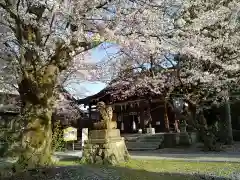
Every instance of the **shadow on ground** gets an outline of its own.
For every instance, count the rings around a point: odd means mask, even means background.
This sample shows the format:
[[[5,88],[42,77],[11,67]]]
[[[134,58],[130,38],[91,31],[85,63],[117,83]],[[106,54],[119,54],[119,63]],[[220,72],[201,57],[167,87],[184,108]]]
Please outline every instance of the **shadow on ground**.
[[[26,172],[22,173],[18,173],[11,177],[0,178],[2,180],[26,180],[24,179],[31,180],[203,180],[201,179],[210,180],[236,180],[236,178],[228,178],[216,177],[204,175],[193,174],[193,175],[188,174],[166,173],[148,172],[150,171],[132,169],[128,168],[120,167],[115,167],[99,166],[79,165],[74,166],[70,166],[64,167],[62,166],[60,167],[44,168],[36,170],[30,170]]]

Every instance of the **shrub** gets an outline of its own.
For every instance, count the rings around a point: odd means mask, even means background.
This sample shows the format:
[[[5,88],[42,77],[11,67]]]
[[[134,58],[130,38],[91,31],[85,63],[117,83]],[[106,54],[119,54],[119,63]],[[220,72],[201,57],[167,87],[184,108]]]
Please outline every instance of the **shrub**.
[[[57,121],[54,125],[52,139],[52,146],[53,152],[56,151],[63,151],[65,148],[65,143],[63,137],[63,131],[61,127],[60,121]]]

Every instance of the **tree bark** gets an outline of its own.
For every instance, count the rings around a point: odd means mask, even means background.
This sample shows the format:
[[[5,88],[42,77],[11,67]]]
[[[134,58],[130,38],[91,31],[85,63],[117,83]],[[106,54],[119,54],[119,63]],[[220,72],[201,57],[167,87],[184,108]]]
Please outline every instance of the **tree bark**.
[[[206,119],[204,116],[203,112],[201,111],[199,115],[200,116],[199,118],[199,122],[198,127],[199,125],[199,131],[203,141],[204,146],[204,150],[207,151],[220,151],[220,147],[219,144],[217,144],[215,135],[208,127]]]
[[[164,100],[164,117],[165,131],[168,132],[170,131],[169,122],[168,116],[168,112],[167,109],[168,111],[167,106],[167,100]]]
[[[47,65],[43,70],[43,72],[34,73],[30,73],[26,72],[22,78],[22,80],[19,84],[19,92],[21,97],[22,105],[21,113],[24,124],[24,128],[21,135],[21,150],[19,156],[18,162],[17,164],[23,166],[20,168],[33,168],[52,164],[52,151],[51,147],[52,139],[52,126],[51,121],[55,100],[56,102],[55,89],[57,80],[58,70],[57,66],[51,65]]]
[[[147,105],[147,110],[146,115],[147,113],[147,117],[148,123],[147,121],[148,125],[148,128],[152,128],[152,121],[151,108],[151,104],[149,101]]]
[[[187,101],[187,102],[189,106],[188,108],[189,112],[189,119],[190,117],[189,121],[192,121],[189,123],[193,126],[193,130],[196,130],[198,125],[197,123],[196,116],[196,105],[189,101]]]
[[[231,109],[229,99],[229,98],[227,95],[225,106],[225,115],[226,113],[225,122],[226,126],[225,127],[227,132],[226,137],[225,144],[230,145],[234,144],[233,143],[232,127],[231,116]]]
[[[52,141],[52,128],[51,124],[52,108],[42,107],[38,105],[29,105],[29,107],[24,110],[28,112],[26,112],[23,117],[24,121],[26,121],[26,124],[22,134],[21,141],[21,146],[22,144],[20,156],[18,162],[18,164],[23,166],[23,168],[32,168],[49,165],[52,163],[51,159],[52,153],[51,145]]]

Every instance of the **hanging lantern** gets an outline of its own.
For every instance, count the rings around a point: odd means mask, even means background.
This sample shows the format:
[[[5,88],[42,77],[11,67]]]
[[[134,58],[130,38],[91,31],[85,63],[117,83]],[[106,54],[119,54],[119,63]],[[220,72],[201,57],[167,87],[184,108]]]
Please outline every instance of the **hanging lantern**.
[[[117,121],[120,122],[121,122],[121,118],[122,119],[121,115],[118,115]]]
[[[135,121],[133,121],[132,128],[135,132],[136,129],[136,125]]]
[[[137,120],[138,118],[138,123],[140,123],[140,116],[138,114]]]
[[[182,98],[174,98],[173,101],[174,111],[178,114],[179,114],[183,111],[184,103],[185,103]]]

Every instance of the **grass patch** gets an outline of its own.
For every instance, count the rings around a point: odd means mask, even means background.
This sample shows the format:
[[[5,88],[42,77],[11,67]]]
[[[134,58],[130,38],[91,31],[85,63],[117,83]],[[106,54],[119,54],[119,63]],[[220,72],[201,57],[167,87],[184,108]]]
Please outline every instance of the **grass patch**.
[[[163,160],[130,160],[129,162],[120,164],[119,166],[134,169],[138,169],[145,170],[151,172],[167,172],[174,173],[178,172],[185,173],[191,173],[208,174],[212,174],[218,176],[222,176],[227,177],[231,176],[234,172],[239,172],[240,167],[240,163],[217,162],[195,162],[183,161]]]
[[[69,166],[80,165],[81,163],[81,161],[77,160],[75,161],[61,161],[57,162],[57,164],[55,165],[60,166]]]

